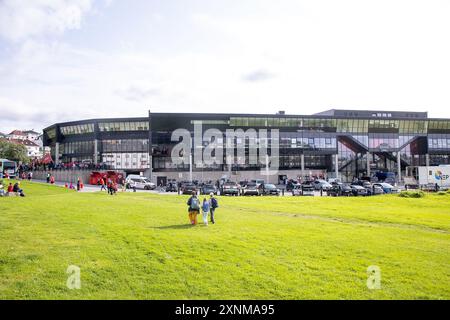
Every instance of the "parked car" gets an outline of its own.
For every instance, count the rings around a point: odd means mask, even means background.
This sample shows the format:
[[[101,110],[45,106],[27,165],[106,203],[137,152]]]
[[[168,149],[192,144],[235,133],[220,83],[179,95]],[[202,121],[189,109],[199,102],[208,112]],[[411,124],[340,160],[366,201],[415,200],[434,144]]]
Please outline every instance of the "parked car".
[[[238,196],[240,192],[240,188],[239,187],[236,183],[232,182],[227,182],[223,184],[223,189],[222,194],[225,195],[231,195]]]
[[[374,185],[372,188],[372,195],[379,195],[384,194],[384,191],[382,187]]]
[[[138,175],[128,175],[125,181],[127,189],[128,188],[148,190],[154,190],[156,187],[156,185],[148,180],[146,177]]]
[[[257,183],[247,183],[242,189],[242,195],[254,195],[258,196],[259,194],[259,190],[256,184]]]
[[[259,187],[260,185],[265,183],[264,180],[260,179],[255,179],[257,180],[251,180],[252,183],[254,183]]]
[[[280,190],[273,184],[266,184],[266,183],[259,185],[259,187],[258,187],[260,195],[278,195],[280,194]]]
[[[332,185],[326,181],[324,180],[318,179],[314,181],[313,184],[315,190],[319,190],[321,189],[325,191],[331,189],[332,187]]]
[[[327,195],[332,196],[350,196],[353,194],[352,189],[348,184],[338,183],[333,183],[333,187],[327,191]]]
[[[193,192],[197,192],[198,190],[196,185],[192,183],[188,183],[186,184],[182,184],[182,186],[181,188],[182,194],[189,194],[189,195],[193,193]]]
[[[302,192],[302,196],[314,196],[314,187],[312,185],[308,184],[305,184],[301,185]]]
[[[211,184],[204,184],[200,189],[201,194],[206,195],[211,193],[216,194],[217,194],[217,190],[215,186]]]
[[[367,196],[367,189],[360,185],[351,185],[352,193],[355,196]]]
[[[398,189],[391,185],[392,184],[384,183],[375,183],[372,185],[380,187],[383,191],[383,192],[388,194],[393,193],[398,193]]]
[[[300,186],[300,184],[294,181],[291,180],[287,182],[286,187],[286,191],[289,192],[293,190],[295,188],[299,186]]]

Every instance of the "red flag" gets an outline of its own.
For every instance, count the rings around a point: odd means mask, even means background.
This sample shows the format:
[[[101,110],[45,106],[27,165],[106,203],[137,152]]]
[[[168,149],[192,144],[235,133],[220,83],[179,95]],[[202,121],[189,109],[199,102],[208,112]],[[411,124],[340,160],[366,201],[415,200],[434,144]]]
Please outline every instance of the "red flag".
[[[49,163],[53,162],[52,158],[50,153],[48,153],[42,158],[41,163],[45,164],[49,164]]]

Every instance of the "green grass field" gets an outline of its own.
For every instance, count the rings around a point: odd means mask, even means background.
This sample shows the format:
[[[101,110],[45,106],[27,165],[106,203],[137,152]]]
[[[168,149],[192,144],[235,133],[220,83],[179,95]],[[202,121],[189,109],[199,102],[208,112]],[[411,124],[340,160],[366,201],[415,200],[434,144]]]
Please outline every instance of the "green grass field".
[[[188,223],[186,197],[140,193],[130,193],[109,196],[105,193],[78,193],[58,187],[23,182],[27,197],[0,198],[0,299],[450,299],[450,195],[431,195],[418,199],[383,196],[363,198],[219,197],[220,208],[216,212],[216,225],[191,227]],[[367,269],[371,264],[381,268],[381,290],[369,290],[366,285]],[[81,290],[69,290],[66,285],[68,265],[81,267]]]

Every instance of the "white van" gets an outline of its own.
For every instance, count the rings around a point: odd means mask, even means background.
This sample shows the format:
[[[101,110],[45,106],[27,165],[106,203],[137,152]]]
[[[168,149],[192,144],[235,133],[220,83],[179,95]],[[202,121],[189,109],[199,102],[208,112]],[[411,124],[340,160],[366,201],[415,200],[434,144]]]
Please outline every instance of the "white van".
[[[126,179],[126,184],[127,188],[133,188],[147,190],[154,190],[156,187],[156,185],[148,180],[146,177],[138,175],[128,175]]]

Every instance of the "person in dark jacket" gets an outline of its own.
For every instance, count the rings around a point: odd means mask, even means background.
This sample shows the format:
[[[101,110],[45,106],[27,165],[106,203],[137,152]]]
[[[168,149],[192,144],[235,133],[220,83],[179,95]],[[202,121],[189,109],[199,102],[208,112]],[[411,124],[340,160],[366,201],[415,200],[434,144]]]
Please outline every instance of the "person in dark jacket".
[[[199,200],[195,191],[194,192],[193,190],[192,195],[188,200],[187,202],[189,215],[190,222],[192,225],[196,225],[197,223],[197,217],[200,211],[200,200]]]
[[[210,201],[209,199],[210,207],[210,219],[212,224],[215,224],[215,219],[214,214],[217,207],[218,209],[218,202],[216,198],[214,197],[214,193],[210,193]]]

